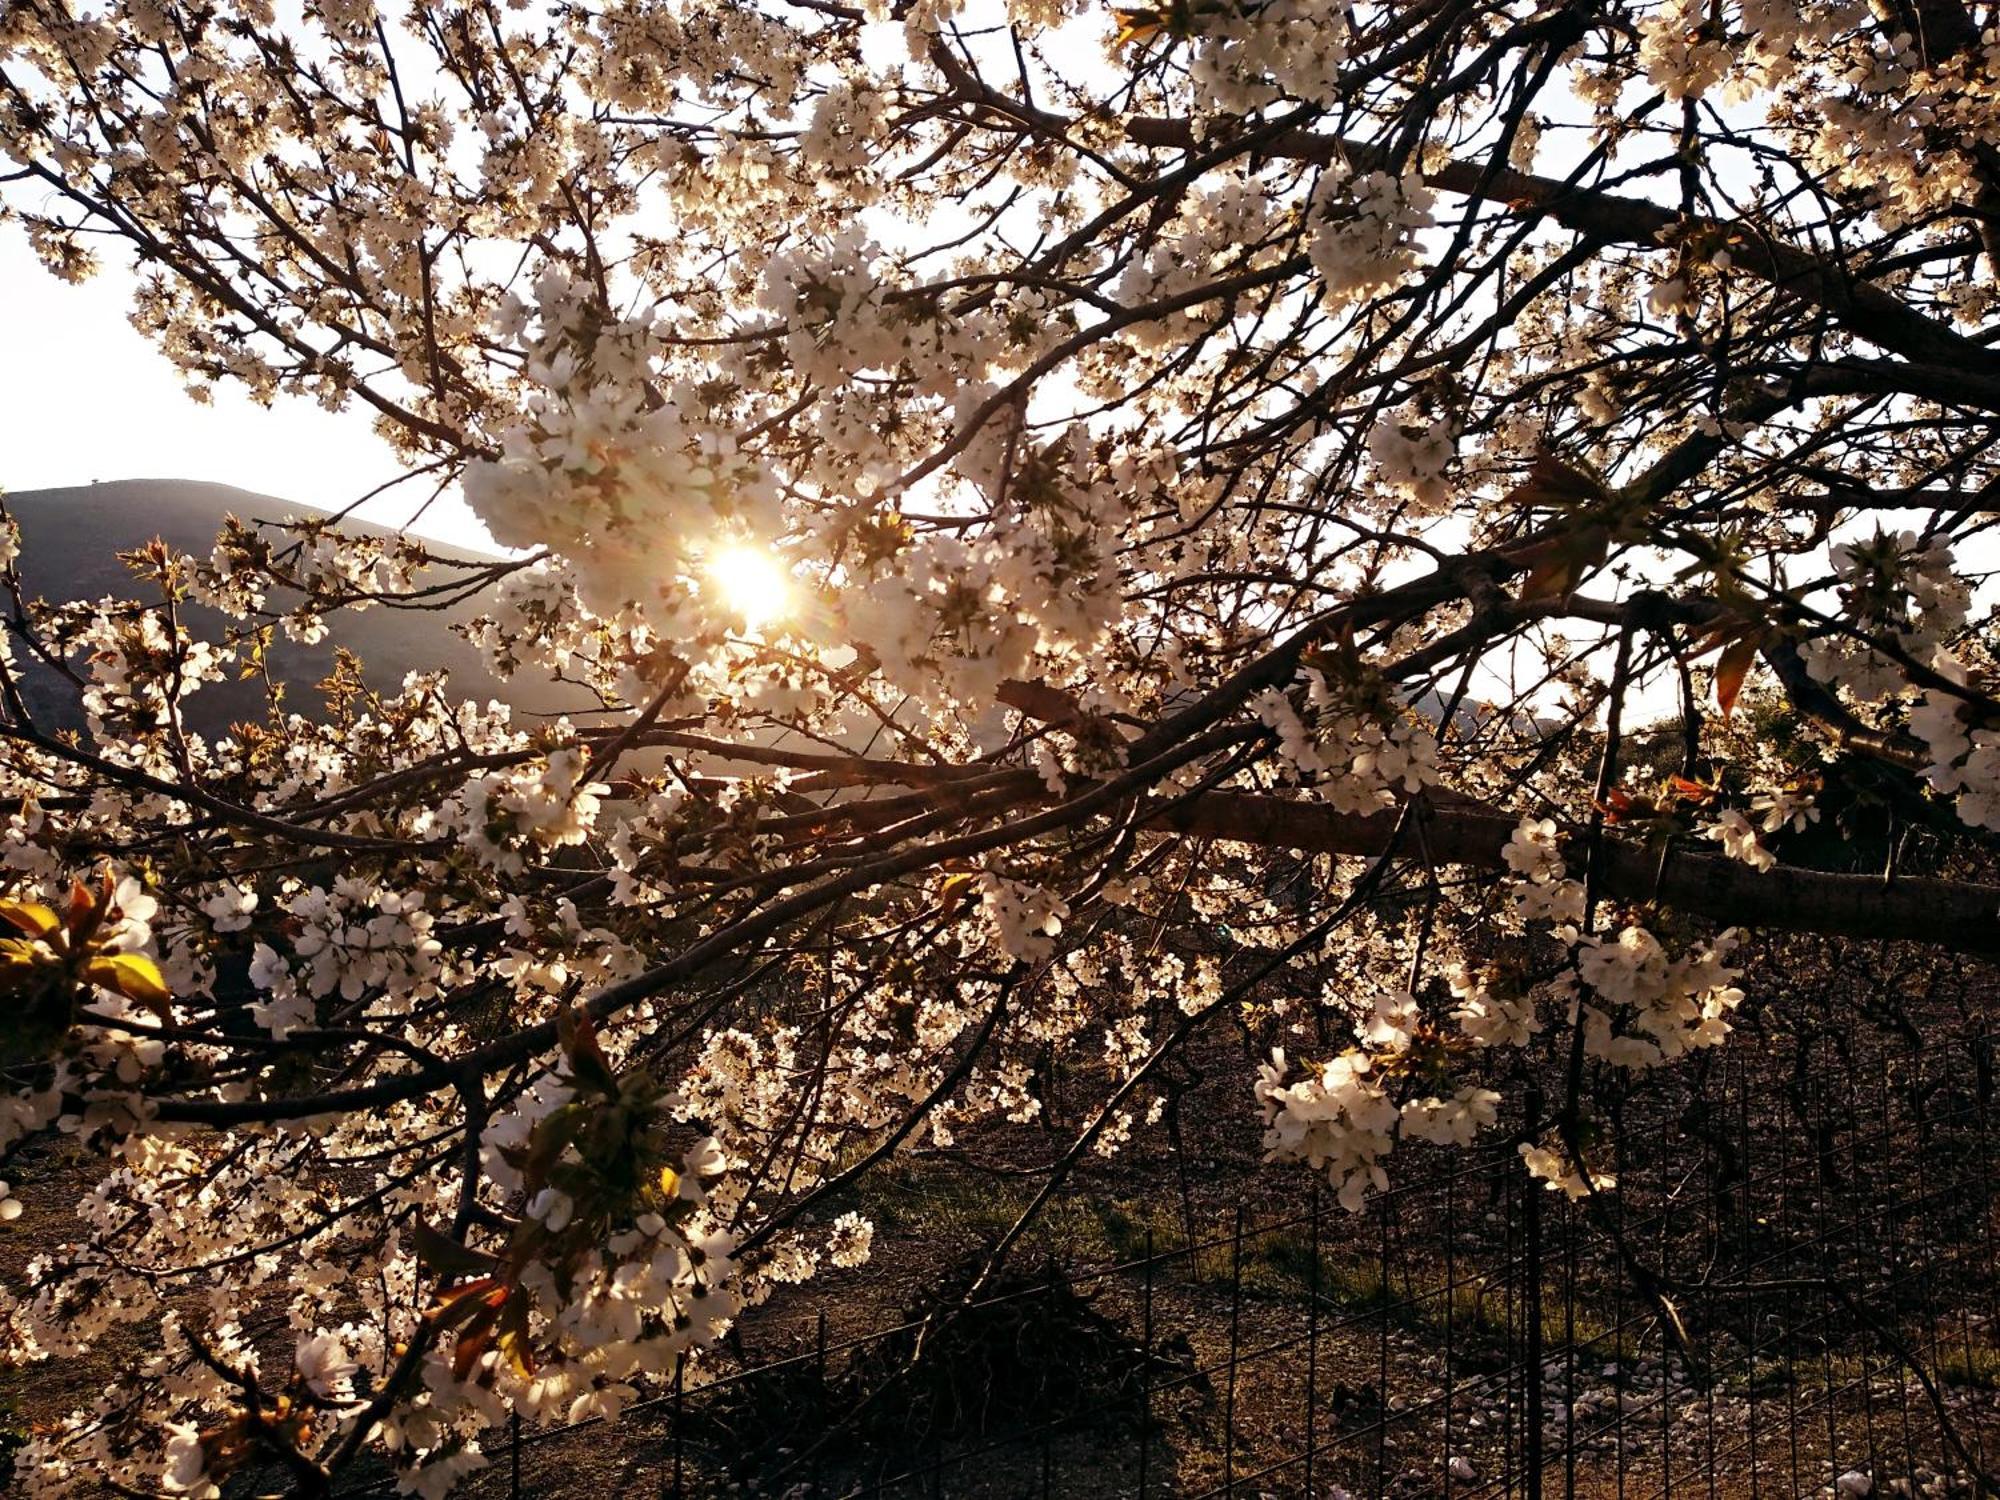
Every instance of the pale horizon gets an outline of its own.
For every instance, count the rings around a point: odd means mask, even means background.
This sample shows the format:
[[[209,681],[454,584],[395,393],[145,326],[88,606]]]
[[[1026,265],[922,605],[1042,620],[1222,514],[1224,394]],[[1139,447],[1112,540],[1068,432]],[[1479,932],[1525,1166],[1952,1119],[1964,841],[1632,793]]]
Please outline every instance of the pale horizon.
[[[135,274],[122,263],[109,263],[85,284],[67,285],[43,270],[18,225],[0,225],[0,284],[14,294],[0,300],[0,347],[29,353],[0,363],[0,492],[20,492],[132,480],[176,480],[225,484],[317,510],[339,511],[404,471],[359,407],[333,414],[297,397],[262,408],[233,386],[218,387],[207,405],[190,398],[172,364],[126,318]],[[426,537],[469,548],[492,549],[493,543],[453,486],[426,509],[412,530]],[[362,506],[355,514],[376,524],[405,527],[430,492],[423,480],[413,480]]]

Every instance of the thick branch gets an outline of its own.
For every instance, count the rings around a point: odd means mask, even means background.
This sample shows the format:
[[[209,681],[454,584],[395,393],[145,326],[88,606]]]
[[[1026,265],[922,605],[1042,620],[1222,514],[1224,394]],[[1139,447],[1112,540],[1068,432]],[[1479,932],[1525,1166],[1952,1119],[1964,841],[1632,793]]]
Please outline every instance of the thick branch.
[[[1920,942],[1967,954],[2000,954],[2000,887],[1951,880],[1848,875],[1781,866],[1763,873],[1726,857],[1672,852],[1662,870],[1659,846],[1607,835],[1602,846],[1601,886],[1606,894],[1627,901],[1657,900],[1663,906],[1733,925],[1861,938]],[[1389,844],[1397,813],[1349,814],[1318,803],[1264,795],[1216,792],[1165,809],[1151,819],[1152,826],[1265,846],[1354,855],[1377,855]],[[1505,869],[1502,852],[1518,822],[1513,817],[1472,809],[1433,809],[1425,827],[1425,846],[1438,862],[1490,870]]]

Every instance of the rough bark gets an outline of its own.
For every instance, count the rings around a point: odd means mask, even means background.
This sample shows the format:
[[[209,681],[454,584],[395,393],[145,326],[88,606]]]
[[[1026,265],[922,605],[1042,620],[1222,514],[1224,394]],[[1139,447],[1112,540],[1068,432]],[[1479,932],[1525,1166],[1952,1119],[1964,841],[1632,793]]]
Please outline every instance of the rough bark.
[[[2000,887],[1954,880],[1837,874],[1782,865],[1763,873],[1724,857],[1671,850],[1663,866],[1659,845],[1608,833],[1603,842],[1602,891],[1624,901],[1650,901],[1727,925],[1915,942],[1969,954],[2000,955]],[[1148,819],[1150,827],[1320,853],[1371,855],[1388,847],[1397,813],[1349,814],[1321,804],[1259,794],[1215,793],[1162,809]],[[1491,870],[1505,869],[1502,853],[1517,819],[1472,808],[1439,808],[1425,816],[1421,845],[1440,864]],[[1406,837],[1403,847],[1414,855],[1418,842]]]

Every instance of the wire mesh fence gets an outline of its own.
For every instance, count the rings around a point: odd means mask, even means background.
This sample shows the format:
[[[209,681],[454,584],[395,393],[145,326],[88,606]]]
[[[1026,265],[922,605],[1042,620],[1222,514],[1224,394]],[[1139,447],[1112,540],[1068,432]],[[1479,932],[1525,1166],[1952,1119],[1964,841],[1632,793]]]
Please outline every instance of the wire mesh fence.
[[[620,1444],[626,1488],[674,1496],[1444,1496],[1602,1497],[2000,1494],[2000,1275],[1994,1185],[1996,1039],[1975,1026],[1916,1028],[1839,1015],[1829,1005],[1809,1022],[1764,1022],[1714,1057],[1605,1093],[1592,1148],[1618,1186],[1577,1202],[1528,1178],[1513,1148],[1399,1153],[1395,1185],[1354,1215],[1302,1181],[1293,1211],[1256,1215],[1241,1206],[1193,1224],[1175,1214],[1131,1228],[1123,1254],[1013,1268],[975,1299],[939,1287],[925,1313],[859,1332],[833,1332],[825,1310],[791,1319],[788,1348],[736,1352],[606,1425],[515,1431],[483,1479],[485,1495],[580,1495],[597,1486],[577,1469],[579,1445]]]

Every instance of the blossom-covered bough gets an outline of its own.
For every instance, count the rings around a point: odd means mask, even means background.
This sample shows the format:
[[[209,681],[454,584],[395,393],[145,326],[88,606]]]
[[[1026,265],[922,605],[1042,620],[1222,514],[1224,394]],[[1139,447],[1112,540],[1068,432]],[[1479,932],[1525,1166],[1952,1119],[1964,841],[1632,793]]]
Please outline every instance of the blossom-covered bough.
[[[1049,1183],[1159,1118],[1164,1063],[1211,1027],[1245,1027],[1273,1058],[1245,1087],[1274,1156],[1310,1162],[1352,1206],[1385,1181],[1400,1142],[1514,1138],[1527,1170],[1591,1205],[1615,1191],[1588,1127],[1620,1080],[1727,1041],[1746,944],[1789,929],[1982,957],[1999,950],[2000,709],[1982,568],[1999,499],[2000,38],[1961,0],[1425,0],[1393,5],[1211,0],[1113,12],[1064,0],[642,0],[557,4],[13,0],[0,13],[5,199],[58,276],[136,261],[135,316],[191,383],[368,412],[426,486],[456,483],[511,557],[480,566],[323,528],[232,525],[208,557],[137,553],[127,599],[41,602],[11,583],[1,715],[5,1211],[73,1220],[4,1290],[8,1350],[18,1360],[84,1356],[123,1324],[153,1329],[152,1352],[20,1459],[32,1490],[207,1494],[253,1470],[315,1495],[385,1456],[411,1490],[445,1492],[498,1423],[605,1415],[678,1371],[774,1286],[867,1256],[871,1229],[844,1191],[889,1154],[1034,1121],[1066,1133]],[[260,670],[273,632],[315,640],[355,608],[427,609],[477,593],[475,637],[504,672],[580,683],[595,711],[532,721],[419,673],[385,697],[344,667],[317,706],[277,695],[260,722],[198,728],[203,685]],[[67,735],[29,712],[28,673],[66,681],[89,732]],[[1096,1092],[1047,1115],[1054,1057]],[[96,1165],[51,1169],[59,1137]]]

